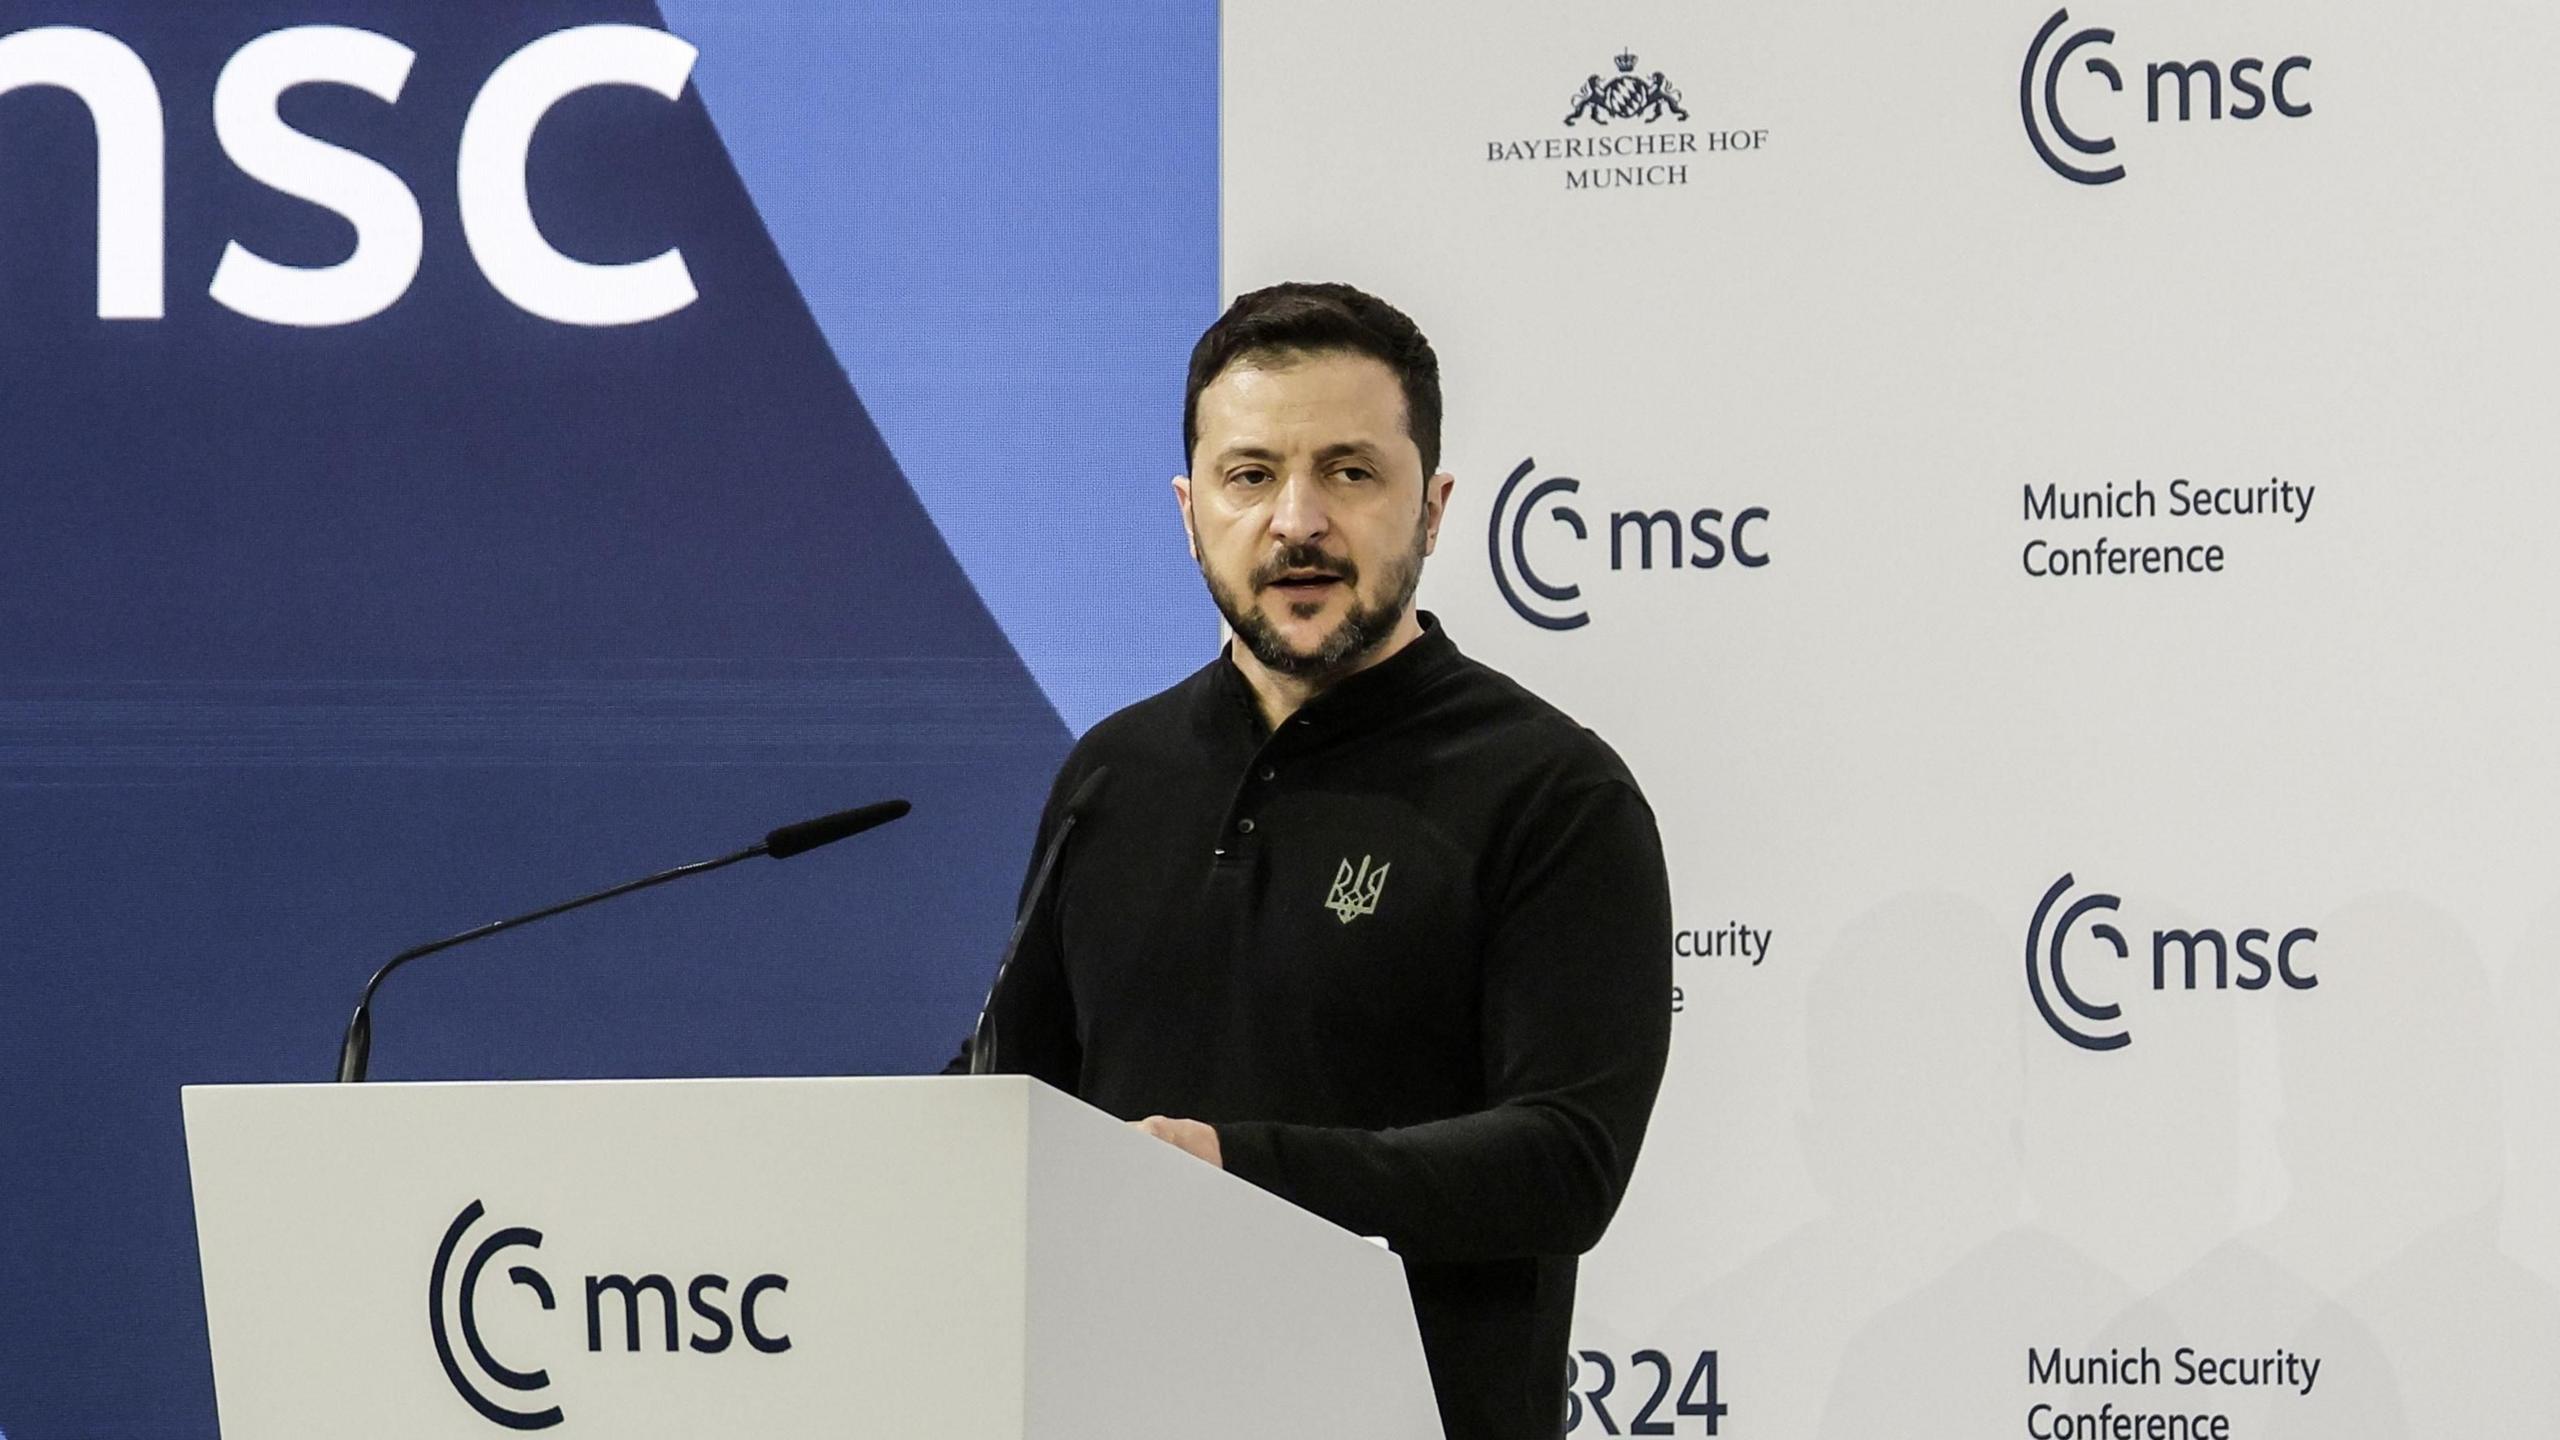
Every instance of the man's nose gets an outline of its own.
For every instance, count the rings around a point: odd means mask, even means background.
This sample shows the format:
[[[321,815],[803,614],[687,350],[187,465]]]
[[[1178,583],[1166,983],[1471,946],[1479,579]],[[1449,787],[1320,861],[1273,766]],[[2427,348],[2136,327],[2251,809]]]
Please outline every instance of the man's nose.
[[[1283,479],[1271,513],[1270,525],[1273,536],[1289,544],[1319,539],[1326,533],[1329,523],[1322,486],[1315,476],[1300,474]]]

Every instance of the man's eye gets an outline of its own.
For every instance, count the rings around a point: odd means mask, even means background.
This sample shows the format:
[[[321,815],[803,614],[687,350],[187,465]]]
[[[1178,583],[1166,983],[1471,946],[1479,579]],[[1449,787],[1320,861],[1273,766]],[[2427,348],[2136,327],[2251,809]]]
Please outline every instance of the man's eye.
[[[1242,485],[1257,485],[1265,482],[1270,478],[1269,472],[1259,469],[1248,469],[1236,472],[1230,477],[1231,483]]]
[[[1361,467],[1344,467],[1339,473],[1346,479],[1357,482],[1365,482],[1374,478],[1373,473]]]

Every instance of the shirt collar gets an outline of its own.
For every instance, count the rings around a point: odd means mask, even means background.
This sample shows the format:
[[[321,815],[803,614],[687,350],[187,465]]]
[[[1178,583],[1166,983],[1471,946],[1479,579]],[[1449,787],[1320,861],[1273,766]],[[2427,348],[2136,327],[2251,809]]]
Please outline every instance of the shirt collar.
[[[1293,718],[1312,726],[1357,725],[1398,709],[1461,658],[1433,613],[1417,612],[1422,634],[1382,661],[1338,681],[1300,707]],[[1234,663],[1231,639],[1213,665],[1216,686],[1231,704],[1240,706],[1257,734],[1267,733],[1253,688]]]

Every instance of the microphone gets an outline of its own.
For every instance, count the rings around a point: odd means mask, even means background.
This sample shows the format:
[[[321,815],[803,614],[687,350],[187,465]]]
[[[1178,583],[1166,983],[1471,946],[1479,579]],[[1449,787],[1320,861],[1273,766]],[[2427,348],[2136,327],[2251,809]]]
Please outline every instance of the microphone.
[[[891,799],[780,827],[749,847],[719,858],[686,864],[537,911],[489,923],[400,953],[382,965],[368,980],[342,1040],[336,1078],[339,1083],[361,1083],[367,1077],[372,1031],[369,1007],[379,986],[390,973],[411,960],[631,892],[724,867],[762,855],[782,860],[904,817],[913,808],[905,799]]]
[[[904,799],[891,799],[776,828],[766,834],[760,850],[774,859],[786,859],[899,819],[909,813],[912,805]],[[757,853],[753,846],[747,854]]]
[[[1041,902],[1070,835],[1111,774],[1108,765],[1096,767],[1071,793],[1056,831],[1039,862],[972,1033],[969,1074],[978,1075],[993,1074],[996,1061],[996,1037],[992,1019],[993,1006],[1028,927]]]

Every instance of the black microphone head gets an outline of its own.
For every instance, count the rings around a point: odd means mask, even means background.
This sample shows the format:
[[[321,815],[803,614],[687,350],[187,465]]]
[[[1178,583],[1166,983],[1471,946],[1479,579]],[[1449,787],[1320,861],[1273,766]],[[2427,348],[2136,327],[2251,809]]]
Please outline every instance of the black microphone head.
[[[1062,814],[1068,816],[1078,815],[1091,803],[1098,794],[1111,773],[1110,766],[1097,766],[1073,791]]]
[[[767,854],[776,859],[787,858],[899,819],[911,811],[911,803],[903,799],[890,799],[781,827],[768,833],[763,843]]]

